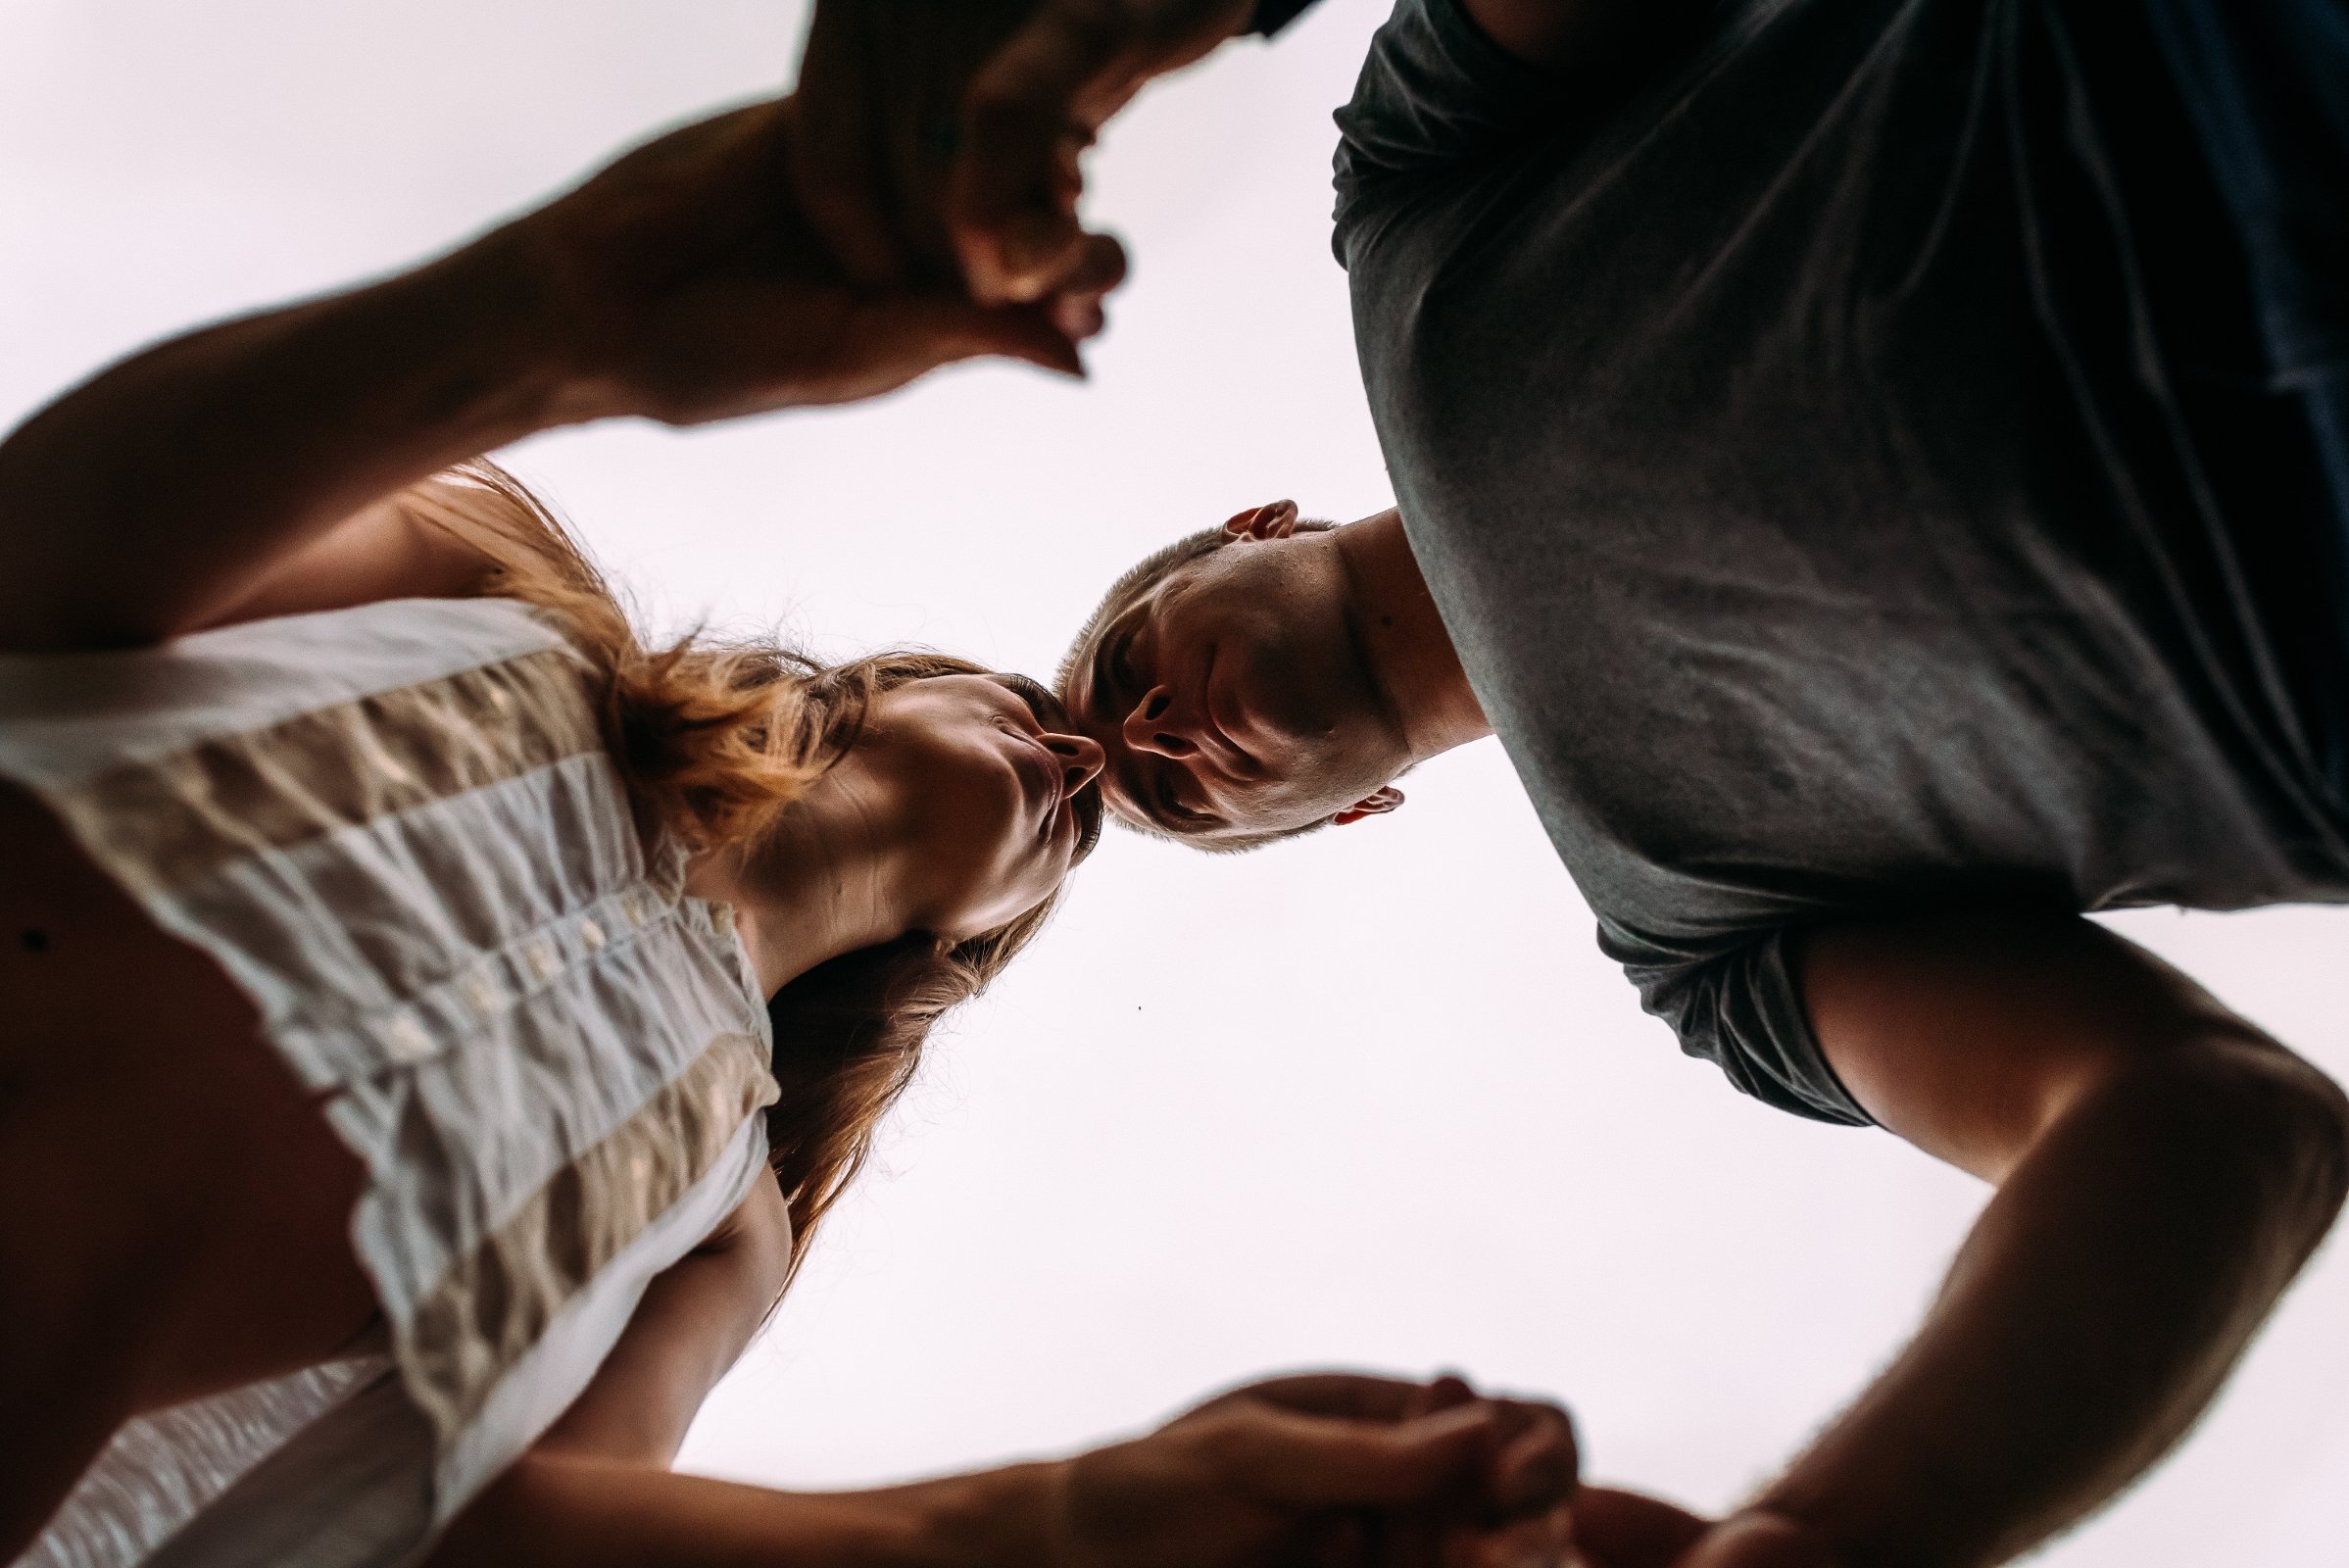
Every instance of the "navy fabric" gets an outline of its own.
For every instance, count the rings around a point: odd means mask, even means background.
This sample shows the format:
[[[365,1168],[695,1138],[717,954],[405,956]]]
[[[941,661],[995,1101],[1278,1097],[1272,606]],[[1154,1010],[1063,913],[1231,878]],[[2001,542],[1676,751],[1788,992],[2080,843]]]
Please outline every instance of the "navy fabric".
[[[2269,54],[2198,55],[2206,79],[2258,110],[2229,143],[2272,159],[2254,179],[2209,144],[2211,117],[2185,100],[2144,0],[1724,0],[1687,46],[1646,72],[1546,75],[1500,52],[1454,0],[1400,0],[1340,120],[1336,247],[1348,271],[1365,384],[1412,546],[1466,668],[1610,953],[1688,1050],[1768,1103],[1824,1121],[1867,1121],[1819,1050],[1800,1002],[1799,934],[1813,925],[1964,907],[1999,911],[2349,901],[2349,821],[2325,734],[2341,601],[2319,581],[2337,531],[2321,416],[2343,277],[2323,259],[2348,187],[2306,186],[2297,171],[2325,168],[2325,55],[2304,47],[2284,87],[2247,76]],[[2179,0],[2173,14],[2233,40],[2302,36],[2339,13],[2304,0]]]
[[[1249,33],[1266,36],[1275,36],[1314,4],[1316,0],[1257,0],[1245,30]]]
[[[2304,641],[2306,704],[2330,779],[2349,792],[2349,0],[2144,0],[2146,11],[2244,253],[2261,336],[2263,379],[2305,426],[2328,519],[2314,569],[2318,625]]]
[[[2282,385],[2349,370],[2349,4],[2341,0],[2142,0],[2251,260],[2270,372]]]

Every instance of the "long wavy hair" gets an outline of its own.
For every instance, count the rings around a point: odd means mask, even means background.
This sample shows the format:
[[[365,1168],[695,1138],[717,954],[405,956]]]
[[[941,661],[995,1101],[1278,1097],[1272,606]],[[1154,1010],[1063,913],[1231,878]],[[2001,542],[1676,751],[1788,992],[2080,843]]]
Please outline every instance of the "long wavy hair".
[[[827,666],[775,640],[726,640],[698,631],[661,647],[644,638],[612,586],[555,514],[517,478],[484,459],[413,485],[398,501],[413,518],[450,533],[495,563],[478,592],[513,598],[557,614],[602,683],[599,715],[606,742],[647,839],[669,836],[700,852],[754,841],[855,743],[874,696],[914,680],[988,670],[970,662],[929,652],[893,652]],[[1056,895],[997,929],[952,944],[921,931],[833,958],[792,981],[768,1001],[780,1100],[767,1113],[771,1162],[793,1221],[794,1273],[821,1218],[866,1161],[878,1120],[912,1079],[927,1035],[945,1013],[981,991],[1042,930]],[[1101,807],[1098,791],[1078,796],[1080,858],[1098,838]]]

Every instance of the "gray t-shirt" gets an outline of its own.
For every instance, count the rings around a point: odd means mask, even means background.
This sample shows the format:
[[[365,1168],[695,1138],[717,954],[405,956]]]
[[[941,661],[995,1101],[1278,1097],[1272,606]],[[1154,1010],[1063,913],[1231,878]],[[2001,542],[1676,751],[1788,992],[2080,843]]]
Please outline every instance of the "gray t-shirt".
[[[1789,958],[1788,933],[1825,920],[1965,906],[2068,910],[2349,900],[2348,812],[2324,781],[2309,693],[2272,607],[2295,593],[2286,523],[2191,414],[2225,375],[2224,301],[2157,321],[2174,249],[2188,145],[2123,89],[2158,67],[2100,0],[1776,0],[1724,6],[1701,39],[1650,80],[1580,81],[1539,74],[1496,49],[1450,0],[1401,0],[1339,122],[1337,249],[1350,278],[1364,379],[1412,544],[1472,681],[1561,855],[1648,1007],[1749,1095],[1820,1120],[1866,1121],[1812,1038]]]

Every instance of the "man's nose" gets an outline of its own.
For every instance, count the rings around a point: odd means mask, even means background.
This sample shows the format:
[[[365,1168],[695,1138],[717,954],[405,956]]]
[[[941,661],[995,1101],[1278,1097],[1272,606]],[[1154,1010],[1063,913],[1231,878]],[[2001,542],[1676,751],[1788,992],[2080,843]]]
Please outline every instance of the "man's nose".
[[[1089,737],[1077,734],[1048,733],[1043,738],[1044,744],[1060,761],[1066,796],[1072,797],[1100,775],[1105,765],[1105,753],[1100,743]]]
[[[1200,748],[1185,731],[1190,727],[1177,712],[1173,688],[1161,684],[1148,691],[1133,708],[1122,727],[1122,737],[1130,749],[1181,760],[1195,756]]]

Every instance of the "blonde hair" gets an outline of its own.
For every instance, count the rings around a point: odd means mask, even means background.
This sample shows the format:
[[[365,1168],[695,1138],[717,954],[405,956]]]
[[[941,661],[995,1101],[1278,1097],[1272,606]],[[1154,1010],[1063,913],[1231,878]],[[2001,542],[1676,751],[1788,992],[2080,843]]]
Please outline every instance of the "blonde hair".
[[[916,679],[988,670],[967,661],[928,652],[894,652],[827,667],[777,641],[721,640],[696,631],[664,647],[648,645],[606,577],[550,509],[517,478],[484,459],[413,485],[399,500],[412,516],[461,539],[494,564],[477,592],[521,601],[556,614],[600,680],[599,714],[607,746],[648,840],[669,835],[698,852],[752,841],[854,744],[874,696]],[[793,980],[768,1001],[780,1100],[767,1113],[771,1162],[794,1225],[792,1267],[795,1273],[819,1220],[863,1166],[878,1120],[911,1080],[930,1030],[947,1011],[980,991],[1042,930],[1056,895],[994,930],[952,945],[921,931],[833,959]],[[1078,797],[1081,856],[1099,832],[1101,796],[1090,789]]]

